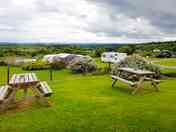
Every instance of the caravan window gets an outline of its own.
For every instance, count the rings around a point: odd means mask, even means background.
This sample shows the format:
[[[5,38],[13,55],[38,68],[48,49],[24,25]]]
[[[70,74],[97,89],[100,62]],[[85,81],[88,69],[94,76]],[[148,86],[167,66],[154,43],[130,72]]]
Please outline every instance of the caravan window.
[[[113,58],[115,56],[111,55],[110,58]]]
[[[104,53],[103,55],[104,59],[106,56]]]

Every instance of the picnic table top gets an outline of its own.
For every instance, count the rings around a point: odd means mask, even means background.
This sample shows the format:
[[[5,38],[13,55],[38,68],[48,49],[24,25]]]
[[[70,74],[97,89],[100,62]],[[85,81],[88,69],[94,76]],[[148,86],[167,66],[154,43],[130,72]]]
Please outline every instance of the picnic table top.
[[[141,70],[137,69],[136,71],[136,69],[123,67],[124,68],[119,68],[119,70],[124,71],[138,75],[153,75],[156,73],[149,71],[145,70]]]
[[[13,75],[9,83],[11,85],[23,84],[27,84],[35,82],[38,82],[38,80],[35,73],[24,73],[22,74],[13,74]]]

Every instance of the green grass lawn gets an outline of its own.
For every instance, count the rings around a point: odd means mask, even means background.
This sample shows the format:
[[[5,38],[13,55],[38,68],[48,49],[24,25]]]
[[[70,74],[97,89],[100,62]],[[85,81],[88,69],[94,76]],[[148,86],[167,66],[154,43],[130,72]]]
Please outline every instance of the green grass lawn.
[[[52,132],[56,131],[61,132],[175,132],[176,130],[176,107],[175,103],[176,93],[176,79],[163,80],[160,86],[160,92],[155,92],[147,82],[144,91],[132,96],[126,85],[119,82],[116,88],[112,88],[111,85],[112,81],[109,75],[94,76],[88,75],[76,75],[67,70],[55,71],[54,74],[54,81],[49,81],[49,72],[44,70],[35,72],[40,80],[47,80],[54,93],[49,99],[53,103],[52,107],[47,108],[34,103],[33,105],[25,109],[10,112],[0,115],[0,132]],[[0,83],[5,85],[6,79],[6,67],[0,67]],[[11,75],[14,73],[20,73],[24,72],[20,68],[11,68]]]
[[[155,62],[154,63],[154,64],[158,64],[164,66],[176,66],[176,58],[146,58],[146,60],[153,61],[157,61]]]
[[[164,59],[158,62],[155,62],[155,64],[157,64],[165,66],[176,66],[176,59],[174,58],[175,59],[172,58],[170,59]]]
[[[108,64],[106,63],[102,63],[100,58],[95,58],[96,64],[99,66],[97,67],[103,68],[108,67]]]
[[[163,66],[176,66],[176,58],[145,58],[146,60],[155,61],[152,63],[157,64]],[[169,76],[176,77],[176,69],[162,69],[161,71],[164,75]]]
[[[163,58],[152,58],[148,57],[150,58],[145,58],[146,60],[153,61],[163,60]]]

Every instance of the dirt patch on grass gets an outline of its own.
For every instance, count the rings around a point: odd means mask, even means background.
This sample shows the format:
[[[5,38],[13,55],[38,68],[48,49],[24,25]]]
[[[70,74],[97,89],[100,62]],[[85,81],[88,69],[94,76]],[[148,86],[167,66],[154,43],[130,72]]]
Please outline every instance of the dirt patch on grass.
[[[1,114],[11,114],[21,111],[23,111],[32,107],[33,103],[35,99],[32,97],[27,97],[29,98],[18,101],[14,104],[12,104],[12,105],[9,109],[4,111],[5,112],[1,112]]]

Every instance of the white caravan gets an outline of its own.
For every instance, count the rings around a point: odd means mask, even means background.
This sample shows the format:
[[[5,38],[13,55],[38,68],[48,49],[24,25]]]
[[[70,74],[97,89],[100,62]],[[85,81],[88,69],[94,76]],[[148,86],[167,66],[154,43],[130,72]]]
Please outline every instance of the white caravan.
[[[118,63],[125,59],[127,56],[127,54],[125,53],[111,52],[104,52],[101,56],[101,61],[107,63]]]

